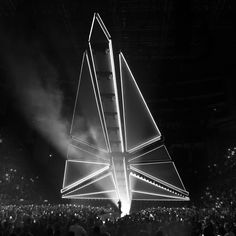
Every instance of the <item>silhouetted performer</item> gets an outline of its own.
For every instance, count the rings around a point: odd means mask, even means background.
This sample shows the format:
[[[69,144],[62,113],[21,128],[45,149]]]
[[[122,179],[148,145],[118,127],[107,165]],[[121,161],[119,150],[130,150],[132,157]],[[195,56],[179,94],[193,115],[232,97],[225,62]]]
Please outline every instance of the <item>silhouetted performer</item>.
[[[121,209],[121,202],[119,198],[119,201],[117,202],[119,214],[120,216],[122,212]]]

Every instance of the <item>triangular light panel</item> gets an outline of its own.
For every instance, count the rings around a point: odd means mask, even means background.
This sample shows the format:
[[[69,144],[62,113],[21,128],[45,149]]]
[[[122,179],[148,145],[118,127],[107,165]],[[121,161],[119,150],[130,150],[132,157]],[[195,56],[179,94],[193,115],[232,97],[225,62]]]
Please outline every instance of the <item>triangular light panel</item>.
[[[161,183],[179,190],[186,192],[186,190],[179,175],[175,166],[173,162],[167,162],[163,163],[154,163],[138,164],[134,164],[130,165],[132,170],[154,179],[155,180],[160,182]]]
[[[120,64],[120,71],[123,102],[123,112],[124,116],[125,136],[126,137],[125,144],[127,152],[132,152],[148,145],[156,141],[160,140],[161,134],[155,122],[145,101],[134,78],[130,69],[122,53],[121,52],[119,56]]]
[[[95,176],[100,174],[106,170],[109,169],[109,165],[93,162],[86,162],[70,160],[67,160],[66,163],[64,177],[63,187],[62,192],[69,190],[69,189],[90,179],[95,177]]]
[[[149,194],[158,195],[163,197],[178,198],[179,198],[180,195],[177,192],[173,191],[172,190],[159,185],[156,185],[152,182],[143,178],[138,177],[132,174],[130,176],[130,181],[131,191],[141,192],[145,192]]]
[[[103,151],[108,151],[104,130],[101,119],[101,116],[98,108],[98,104],[92,78],[91,70],[89,64],[87,53],[85,51],[83,58],[79,83],[77,94],[76,103],[74,111],[71,132],[72,138],[76,139],[77,141],[92,147],[96,149],[100,149]]]
[[[112,176],[110,173],[100,177],[96,178],[82,186],[76,189],[65,194],[64,196],[78,195],[82,195],[87,194],[92,195],[92,193],[103,192],[107,192],[116,191],[115,184]]]

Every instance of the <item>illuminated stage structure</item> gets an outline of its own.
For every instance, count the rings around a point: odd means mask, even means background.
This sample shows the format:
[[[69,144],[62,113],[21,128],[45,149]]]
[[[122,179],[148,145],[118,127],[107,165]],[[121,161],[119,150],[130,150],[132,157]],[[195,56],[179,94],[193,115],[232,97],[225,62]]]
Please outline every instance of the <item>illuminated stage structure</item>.
[[[65,166],[63,185],[61,192],[63,198],[74,199],[110,199],[116,202],[120,199],[122,203],[122,212],[128,214],[132,200],[179,201],[189,200],[188,193],[183,184],[176,168],[165,146],[161,142],[161,134],[155,122],[127,63],[123,54],[119,52],[119,78],[116,74],[111,37],[99,15],[95,13],[93,19],[88,41],[88,50],[84,52],[71,128],[71,142],[68,148],[68,154]]]

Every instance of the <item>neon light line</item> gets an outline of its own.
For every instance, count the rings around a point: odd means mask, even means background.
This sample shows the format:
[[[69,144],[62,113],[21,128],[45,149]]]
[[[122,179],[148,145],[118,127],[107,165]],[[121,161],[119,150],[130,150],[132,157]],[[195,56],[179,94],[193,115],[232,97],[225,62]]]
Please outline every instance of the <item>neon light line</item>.
[[[84,51],[82,59],[82,63],[79,76],[79,81],[78,83],[76,96],[75,103],[73,111],[72,121],[70,131],[70,136],[72,133],[72,129],[74,121],[74,119],[76,108],[78,97],[80,84],[82,75],[83,68],[84,66],[84,60],[86,51],[85,53]]]
[[[112,198],[106,197],[108,198],[103,197],[105,198],[99,197],[88,197],[90,196],[86,197],[82,196],[83,197],[77,196],[71,196],[73,197],[69,196],[64,196],[66,197],[62,196],[62,198],[67,199],[93,199],[104,200],[113,199],[114,200],[119,198]]]
[[[118,188],[116,183],[112,172],[111,171],[112,175],[111,173],[112,179],[116,190],[117,192],[117,188]]]
[[[94,161],[95,162],[90,161],[86,161],[76,160],[68,160],[68,162],[72,162],[83,163],[90,164],[103,165],[108,166],[111,164],[105,163],[96,162]]]
[[[75,136],[71,135],[72,140],[73,140],[79,143],[80,144],[84,145],[85,146],[89,146],[87,147],[92,148],[98,151],[105,152],[103,153],[108,153],[108,151],[97,146],[92,145],[85,141],[83,141]]]
[[[136,198],[138,199],[132,198],[132,200],[137,200],[152,201],[184,201],[182,200],[187,201],[191,200],[188,198],[190,197],[180,197],[172,198],[168,196],[166,197],[168,198],[158,199],[151,199],[145,198],[147,199],[143,198],[144,199],[140,198]],[[149,194],[145,192],[139,191],[132,191],[132,193],[136,193],[152,196],[159,196],[157,195]],[[159,197],[163,197],[165,196],[161,196]]]
[[[148,145],[160,140],[161,138],[161,136],[157,137],[155,137],[137,146],[128,150],[129,153],[131,153],[136,151],[146,146],[148,146]]]
[[[110,190],[106,191],[102,191],[90,193],[82,194],[69,195],[65,194],[64,196],[89,196],[98,194],[111,193],[116,191],[113,190]]]
[[[92,32],[93,28],[96,15],[96,14],[95,12],[93,18],[92,23],[89,34],[88,42],[90,42]]]
[[[187,192],[186,191],[175,186],[160,179],[148,174],[147,173],[135,168],[136,167],[130,166],[131,169],[151,179],[153,179],[153,180],[158,182],[161,183],[161,184],[173,189],[176,189],[174,190],[187,194],[189,193]]]
[[[174,162],[173,161],[173,165],[176,172],[183,187],[185,191],[186,191],[185,187],[178,172]]]
[[[184,199],[143,199],[145,198],[141,199],[133,199],[131,200],[138,201],[188,201],[191,199],[187,197]]]
[[[127,173],[126,172],[127,170],[125,161],[125,157],[123,157],[123,161],[125,176],[125,181],[127,196],[128,196],[128,200],[130,203],[130,197],[128,185]]]
[[[103,28],[105,32],[106,30],[106,34],[109,39],[111,38],[111,36],[108,31],[100,16],[97,12],[97,19],[99,23],[102,23],[100,24],[101,28]]]
[[[93,156],[93,158],[98,158],[103,160],[107,162],[108,163],[110,162],[106,159],[93,153],[88,151],[73,144],[69,144],[69,147],[72,146],[74,149],[78,149],[83,152],[85,152]],[[69,148],[69,150],[70,153],[74,151],[70,151],[72,150]],[[105,153],[107,153],[106,151]],[[69,159],[68,157],[67,159]]]
[[[107,139],[108,140],[108,144],[109,152],[111,152],[111,149],[110,142],[106,125],[104,113],[102,101],[101,102],[100,90],[98,82],[96,73],[96,69],[95,65],[92,51],[91,45],[89,42],[89,49],[91,57],[92,65],[94,73],[94,75],[96,86],[98,90],[98,97],[100,104],[102,117],[104,121],[104,125]]]
[[[130,176],[134,176],[133,177],[138,179],[142,181],[152,185],[159,188],[167,191],[171,193],[175,194],[179,196],[181,196],[179,193],[166,188],[161,186],[161,185],[154,183],[153,182],[140,177],[140,176],[137,175],[131,172]],[[130,181],[131,183],[131,179],[130,177]]]
[[[62,188],[66,187],[65,186],[65,179],[67,175],[67,160],[65,163],[65,168],[64,172],[63,183]]]
[[[162,145],[158,147],[146,152],[142,154],[132,158],[127,161],[129,162],[134,161],[136,159],[143,156],[155,151],[162,148],[163,146],[165,150],[166,151],[168,156],[171,162],[171,160],[172,160],[167,149],[165,145]],[[159,161],[161,160],[157,160],[155,161]]]
[[[90,193],[82,194],[78,194],[78,196],[88,196],[86,195],[90,196],[88,195],[93,195],[107,193],[116,192],[113,190],[110,190],[106,191],[102,191]]]
[[[92,145],[87,142],[82,140],[75,136],[71,135],[71,138],[75,141],[81,144],[97,150],[97,151],[101,151],[107,153],[108,153],[107,150],[101,148],[97,146]]]
[[[112,46],[112,42],[113,41],[109,40],[109,52],[111,64],[112,71],[113,77],[112,75],[114,87],[115,92],[115,96],[116,108],[118,117],[119,131],[121,143],[121,150],[122,154],[124,152],[124,148],[122,131],[121,120],[119,106],[118,93],[116,81],[116,76],[114,62],[114,58]]]
[[[121,87],[121,95],[123,114],[124,131],[124,139],[125,149],[127,152],[127,137],[126,126],[125,111],[124,100],[123,83],[123,79],[121,67],[121,56],[119,53],[119,67],[120,71]]]
[[[109,170],[109,166],[105,166],[105,167],[85,177],[69,185],[61,190],[62,193],[76,186],[77,185],[78,185],[89,179],[94,177],[99,174],[107,170],[108,168]]]
[[[76,189],[65,194],[65,196],[70,195],[70,194],[82,189],[101,180],[109,176],[113,176],[111,175],[113,174],[109,173],[101,177],[86,184]],[[115,191],[115,189],[110,189],[112,190],[105,190],[108,191]],[[115,188],[115,185],[114,186]]]
[[[86,52],[86,57],[89,69],[91,80],[93,88],[95,98],[98,112],[100,121],[102,128],[103,133],[106,145],[106,146],[108,149],[109,151],[108,144],[106,138],[105,131],[104,129],[102,120],[100,111],[99,106],[98,100],[97,99],[95,86],[92,78],[92,74],[90,65],[87,53]]]
[[[149,195],[153,196],[157,196],[169,198],[176,199],[185,199],[185,197],[172,196],[168,195],[160,194],[151,193],[143,191],[138,191],[132,190],[132,193],[137,193]]]
[[[113,171],[115,179],[117,192],[118,197],[120,200],[120,192],[119,191],[117,179],[115,167],[113,159],[113,158],[112,156],[112,161]]]
[[[96,18],[98,23],[102,30],[104,34],[107,39],[108,41],[109,39],[109,38],[105,30],[102,26],[101,22],[99,22],[98,18]]]
[[[142,163],[138,163],[130,164],[130,166],[134,166],[147,165],[154,165],[161,164],[159,165],[164,164],[170,164],[174,162],[172,161],[160,161],[162,162],[157,161],[153,161],[153,162]]]

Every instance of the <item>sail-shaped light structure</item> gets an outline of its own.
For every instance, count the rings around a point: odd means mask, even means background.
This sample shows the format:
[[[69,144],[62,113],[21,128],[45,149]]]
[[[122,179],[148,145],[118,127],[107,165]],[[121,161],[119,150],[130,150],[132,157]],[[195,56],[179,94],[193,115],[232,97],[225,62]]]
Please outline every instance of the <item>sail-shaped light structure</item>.
[[[63,186],[61,192],[63,198],[76,199],[111,199],[115,201],[121,200],[123,214],[128,213],[132,200],[182,201],[189,200],[188,193],[185,188],[176,168],[165,146],[160,144],[161,134],[146,103],[123,54],[119,53],[119,78],[116,74],[111,37],[98,13],[95,13],[93,19],[88,41],[88,50],[84,51],[71,128],[71,142],[68,148],[68,152],[64,175]]]

